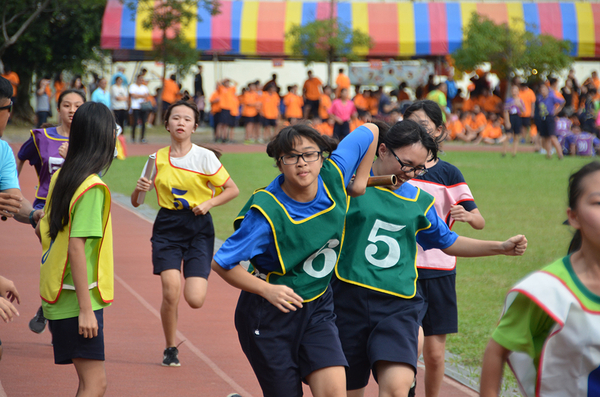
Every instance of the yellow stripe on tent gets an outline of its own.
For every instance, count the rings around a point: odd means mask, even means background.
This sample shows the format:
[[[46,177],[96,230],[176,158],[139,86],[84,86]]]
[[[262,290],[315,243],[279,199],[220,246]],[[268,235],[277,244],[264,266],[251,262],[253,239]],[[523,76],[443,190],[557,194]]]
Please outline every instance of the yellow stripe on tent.
[[[398,40],[399,46],[399,56],[411,56],[416,54],[416,40],[414,18],[414,8],[413,3],[405,2],[397,3],[398,15],[398,32],[399,36]]]
[[[352,2],[352,14],[353,30],[358,30],[367,34],[369,34],[368,6],[368,3],[356,3]],[[369,48],[365,46],[358,46],[354,48],[354,52],[358,55],[368,55],[369,51]]]
[[[507,7],[508,21],[510,28],[514,29],[520,32],[525,32],[525,27],[523,7],[521,3],[506,3]]]
[[[463,38],[464,38],[466,34],[465,29],[469,24],[474,13],[477,13],[477,4],[475,3],[471,3],[461,2],[460,5],[461,9],[461,13],[463,32]]]
[[[286,2],[285,21],[284,30],[284,34],[288,33],[294,25],[301,25],[302,19],[302,2],[294,1]],[[284,52],[287,54],[292,54],[292,41],[284,36]]]
[[[153,50],[152,30],[145,30],[143,26],[143,21],[148,19],[151,14],[155,4],[154,0],[140,0],[138,3],[137,8],[135,24],[135,50]]]
[[[240,53],[250,55],[256,54],[257,50],[257,30],[259,7],[259,2],[255,1],[244,1],[243,6],[241,21],[240,38],[241,36],[240,49]]]
[[[197,49],[197,22],[198,24],[197,18],[193,18],[187,25],[181,27],[181,32],[185,40],[188,41],[193,49]],[[196,4],[192,4],[189,8],[189,10],[193,15],[197,15],[198,10]]]
[[[578,57],[595,57],[595,32],[594,17],[591,5],[590,3],[579,2],[575,3],[578,26]]]

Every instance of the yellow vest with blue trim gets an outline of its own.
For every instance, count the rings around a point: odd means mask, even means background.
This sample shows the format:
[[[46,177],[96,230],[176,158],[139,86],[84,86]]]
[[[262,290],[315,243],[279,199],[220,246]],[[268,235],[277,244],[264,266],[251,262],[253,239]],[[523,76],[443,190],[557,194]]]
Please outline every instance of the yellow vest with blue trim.
[[[202,203],[220,194],[224,189],[219,186],[214,186],[211,182],[210,178],[220,172],[226,171],[221,167],[215,174],[209,175],[173,166],[170,160],[170,147],[166,147],[157,151],[156,156],[156,176],[154,182],[155,189],[157,194],[158,204],[163,208],[171,210],[190,210]]]
[[[105,197],[102,220],[103,224],[103,234],[100,241],[97,275],[96,280],[99,294],[103,302],[108,303],[113,301],[114,295],[114,269],[111,212],[111,197],[108,186],[95,174],[88,177],[78,188],[72,198],[69,207],[69,217],[68,224],[57,235],[52,241],[49,236],[49,223],[51,208],[49,208],[45,215],[40,221],[40,229],[43,252],[40,270],[40,295],[43,300],[51,304],[56,303],[62,291],[66,268],[69,261],[68,250],[72,221],[71,214],[74,207],[83,194],[93,187],[100,186],[105,190]],[[47,197],[51,197],[55,182],[60,172],[58,170],[53,177]]]

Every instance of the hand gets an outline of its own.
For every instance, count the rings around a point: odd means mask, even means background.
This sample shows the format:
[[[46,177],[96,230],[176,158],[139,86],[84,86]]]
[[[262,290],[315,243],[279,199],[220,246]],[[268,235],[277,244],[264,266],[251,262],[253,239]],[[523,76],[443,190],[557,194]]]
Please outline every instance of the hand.
[[[193,211],[195,215],[206,215],[213,206],[211,205],[210,200],[204,202],[197,206],[193,208]]]
[[[92,338],[98,336],[98,325],[96,317],[92,310],[88,310],[86,311],[81,311],[78,318],[79,324],[79,334],[86,338]]]
[[[463,207],[464,206],[458,205],[452,205],[451,208],[450,212],[451,216],[455,221],[466,222],[470,222],[472,219],[472,214]]]
[[[142,177],[140,178],[139,178],[136,185],[136,189],[142,191],[148,192],[149,191],[151,187],[151,183],[147,178],[143,177]]]
[[[297,310],[297,308],[302,308],[302,298],[298,295],[290,288],[286,286],[264,283],[268,286],[263,296],[267,300],[282,312],[286,313]]]
[[[513,256],[518,256],[523,255],[526,250],[527,246],[527,238],[523,235],[516,235],[503,242],[501,246],[504,255]]]
[[[40,220],[44,217],[45,213],[44,213],[43,209],[38,209],[40,210],[35,210],[33,215],[33,219],[36,224],[38,224]]]
[[[17,301],[20,305],[20,297],[18,292],[12,280],[10,280],[0,275],[0,296],[11,302]]]
[[[14,214],[19,213],[20,209],[22,205],[21,203],[23,199],[23,196],[7,193],[0,193],[0,214],[4,217],[14,217]]]
[[[66,157],[68,150],[69,144],[68,142],[64,142],[59,148],[58,150],[60,155],[62,158],[66,158]]]
[[[0,297],[0,317],[7,323],[12,321],[14,316],[19,316],[20,314],[10,301],[2,297]]]

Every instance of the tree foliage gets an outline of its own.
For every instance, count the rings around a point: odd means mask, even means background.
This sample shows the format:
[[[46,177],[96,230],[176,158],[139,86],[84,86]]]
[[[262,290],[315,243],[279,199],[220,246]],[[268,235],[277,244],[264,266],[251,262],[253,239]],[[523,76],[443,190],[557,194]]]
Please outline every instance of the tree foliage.
[[[294,25],[285,36],[293,43],[291,47],[293,55],[303,58],[306,65],[315,62],[327,62],[329,66],[328,78],[331,82],[331,75],[330,66],[333,61],[338,60],[343,60],[349,62],[358,60],[362,57],[357,54],[357,49],[367,50],[373,46],[373,41],[369,35],[359,30],[353,30],[337,19],[316,20],[305,25]]]
[[[33,115],[33,110],[29,103],[33,75],[50,76],[63,70],[68,70],[77,73],[85,72],[84,60],[97,60],[101,54],[99,48],[102,19],[107,0],[79,0],[75,2],[67,0],[51,0],[47,5],[16,39],[12,45],[7,46],[1,60],[10,66],[20,76],[21,84],[18,90],[18,101],[14,111],[17,118],[30,119]],[[4,42],[15,35],[38,9],[39,5],[44,3],[37,0],[4,1],[3,38]]]
[[[546,75],[564,70],[572,64],[573,59],[568,55],[572,44],[549,35],[538,35],[526,29],[523,21],[514,21],[523,28],[521,29],[511,27],[507,24],[497,24],[487,18],[474,13],[473,16],[465,30],[465,38],[460,48],[453,53],[455,64],[459,70],[472,70],[486,62],[490,62],[492,71],[498,75],[500,79],[508,79],[519,69],[526,77],[535,69],[540,75]]]

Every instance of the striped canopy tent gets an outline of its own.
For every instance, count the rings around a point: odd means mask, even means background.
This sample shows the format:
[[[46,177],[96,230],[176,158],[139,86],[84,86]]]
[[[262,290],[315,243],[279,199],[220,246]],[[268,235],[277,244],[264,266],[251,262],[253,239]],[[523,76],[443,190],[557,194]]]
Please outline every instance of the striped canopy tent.
[[[445,55],[460,47],[463,36],[463,29],[468,23],[472,14],[476,12],[498,23],[507,23],[513,27],[551,35],[572,42],[572,55],[579,58],[600,58],[600,3],[575,2],[545,3],[502,3],[446,2],[424,3],[402,2],[384,3],[362,2],[335,2],[333,15],[348,26],[369,34],[375,43],[372,49],[356,49],[358,54],[373,57],[412,57]],[[204,52],[249,57],[278,57],[291,55],[291,44],[284,35],[293,25],[310,23],[316,19],[326,19],[330,17],[331,6],[329,2],[274,1],[221,1],[220,15],[212,16],[202,7],[197,9],[198,19],[181,31],[193,47]],[[161,40],[161,32],[144,30],[142,24],[145,14],[130,9],[117,0],[108,0],[103,20],[101,43],[103,49],[148,51]]]

